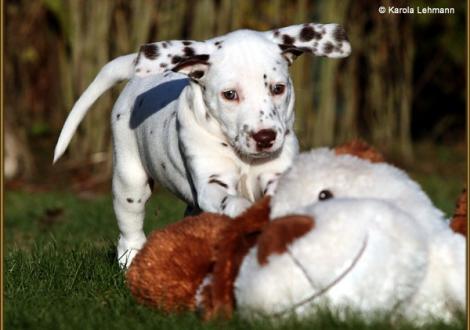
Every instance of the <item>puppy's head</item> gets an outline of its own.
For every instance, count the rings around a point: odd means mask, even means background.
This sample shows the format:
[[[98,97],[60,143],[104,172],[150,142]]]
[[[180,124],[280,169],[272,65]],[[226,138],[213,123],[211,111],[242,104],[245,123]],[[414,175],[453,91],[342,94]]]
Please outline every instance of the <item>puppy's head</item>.
[[[269,156],[279,150],[283,146],[285,135],[291,132],[294,116],[293,111],[294,93],[288,71],[288,65],[279,50],[278,46],[265,38],[262,34],[251,31],[242,30],[227,35],[222,44],[222,48],[213,54],[213,59],[204,82],[204,89],[203,96],[210,115],[218,121],[222,130],[228,141],[240,154],[253,158],[259,158]]]
[[[260,32],[249,30],[240,30],[204,42],[186,41],[161,42],[144,46],[137,59],[136,74],[142,75],[169,70],[177,71],[188,75],[196,87],[198,84],[202,92],[193,94],[203,99],[199,103],[204,109],[207,120],[216,120],[228,143],[241,155],[251,158],[262,158],[271,156],[280,150],[284,143],[285,137],[292,132],[294,119],[293,107],[295,98],[292,83],[288,71],[288,67],[296,57],[305,52],[320,56],[325,56],[335,58],[348,56],[351,49],[343,29],[335,24],[303,24],[265,32]]]

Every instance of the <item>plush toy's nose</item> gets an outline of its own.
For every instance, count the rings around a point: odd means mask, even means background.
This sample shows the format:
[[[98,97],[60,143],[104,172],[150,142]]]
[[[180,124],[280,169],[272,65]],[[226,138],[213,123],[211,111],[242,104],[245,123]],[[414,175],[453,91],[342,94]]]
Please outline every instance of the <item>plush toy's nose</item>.
[[[252,133],[252,137],[256,142],[257,148],[260,149],[264,149],[268,148],[272,146],[273,142],[276,138],[276,131],[271,129],[263,129],[253,134]]]
[[[287,216],[275,220],[269,223],[269,225],[263,231],[258,240],[258,252],[257,257],[260,265],[266,265],[268,257],[272,254],[282,254],[287,250],[287,246],[313,229],[314,225],[314,219],[307,216]]]

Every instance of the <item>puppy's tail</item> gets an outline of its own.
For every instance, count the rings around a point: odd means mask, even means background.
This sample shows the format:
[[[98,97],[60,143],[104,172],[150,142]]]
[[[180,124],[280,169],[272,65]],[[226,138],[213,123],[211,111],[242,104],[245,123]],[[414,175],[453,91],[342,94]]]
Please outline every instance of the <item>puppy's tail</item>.
[[[70,142],[70,141],[78,126],[86,114],[93,103],[106,91],[120,81],[129,79],[133,76],[134,70],[134,65],[137,55],[136,53],[119,57],[111,61],[104,66],[93,81],[75,103],[64,124],[55,148],[53,163],[54,163],[62,156]]]

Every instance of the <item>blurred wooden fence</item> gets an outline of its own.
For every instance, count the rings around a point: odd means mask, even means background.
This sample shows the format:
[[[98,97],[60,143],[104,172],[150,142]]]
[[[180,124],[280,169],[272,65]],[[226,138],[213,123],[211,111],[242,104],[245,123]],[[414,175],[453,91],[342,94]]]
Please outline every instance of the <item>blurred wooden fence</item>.
[[[305,55],[298,59],[291,69],[297,97],[296,109],[297,117],[296,128],[303,148],[324,145],[332,145],[359,135],[383,149],[397,148],[405,158],[412,158],[410,130],[414,52],[414,43],[411,23],[407,15],[378,15],[376,2],[363,0],[314,1],[300,0],[285,1],[277,0],[247,1],[217,0],[162,0],[158,1],[92,0],[50,0],[34,1],[19,0],[6,2],[5,92],[6,98],[6,115],[11,117],[19,130],[46,131],[56,138],[68,112],[76,100],[104,64],[114,57],[136,51],[141,43],[170,39],[205,39],[240,28],[263,30],[306,22],[336,22],[344,25],[354,50],[348,59],[332,60]],[[72,144],[67,158],[86,162],[97,155],[109,160],[110,150],[109,114],[119,89],[103,96],[87,116]]]

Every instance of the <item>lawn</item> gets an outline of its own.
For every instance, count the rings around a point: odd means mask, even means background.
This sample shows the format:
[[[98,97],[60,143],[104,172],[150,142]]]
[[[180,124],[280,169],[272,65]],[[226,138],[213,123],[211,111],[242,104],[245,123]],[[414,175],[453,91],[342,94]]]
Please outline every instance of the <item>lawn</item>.
[[[107,195],[81,196],[66,192],[27,193],[20,190],[6,192],[5,201],[4,228],[4,329],[202,329],[272,329],[272,324],[265,320],[254,322],[243,321],[236,316],[232,321],[203,323],[194,314],[166,315],[136,304],[126,288],[123,275],[115,260],[115,243],[118,233],[113,214],[111,197]],[[352,316],[345,321],[341,321],[326,312],[320,316],[301,322],[289,320],[278,329],[415,329],[409,324],[401,322],[393,324],[384,316],[368,324],[359,318]],[[413,174],[435,201],[449,216],[452,212],[456,198],[463,184],[461,177],[436,174],[430,176],[420,169],[419,174]],[[183,203],[162,191],[154,196],[147,206],[146,232],[181,218],[184,208]],[[425,329],[465,329],[465,321],[463,315],[455,324],[447,325],[436,323]]]

